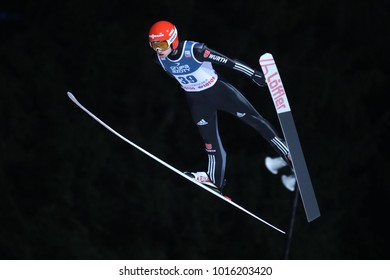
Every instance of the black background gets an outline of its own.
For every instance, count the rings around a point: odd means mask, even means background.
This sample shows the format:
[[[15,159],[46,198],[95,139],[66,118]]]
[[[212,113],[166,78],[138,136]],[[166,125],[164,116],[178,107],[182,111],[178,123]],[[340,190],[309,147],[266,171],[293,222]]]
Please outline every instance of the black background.
[[[106,130],[73,104],[66,95],[69,90],[89,109],[124,136],[180,170],[205,170],[207,163],[202,141],[190,117],[184,95],[178,84],[151,61],[151,51],[147,40],[148,30],[155,21],[163,19],[176,23],[180,38],[204,42],[210,47],[232,58],[236,58],[257,69],[260,54],[269,52],[274,55],[286,89],[321,211],[321,217],[309,224],[306,220],[301,202],[298,206],[290,253],[290,259],[389,259],[387,230],[389,194],[389,153],[387,148],[390,113],[385,91],[388,72],[389,26],[385,19],[389,12],[388,1],[246,1],[234,2],[97,0],[93,1],[36,1],[11,1],[0,5],[0,117],[1,121],[0,192],[0,259],[281,259],[285,249],[285,236],[209,194],[133,148]],[[228,154],[227,175],[228,183],[227,194],[240,204],[279,227],[287,230],[293,194],[282,187],[279,177],[266,172],[263,162],[265,156],[274,155],[267,143],[250,128],[231,116],[220,113],[220,135]],[[257,87],[242,73],[216,67],[236,85],[262,114],[278,127],[278,120],[267,89]]]

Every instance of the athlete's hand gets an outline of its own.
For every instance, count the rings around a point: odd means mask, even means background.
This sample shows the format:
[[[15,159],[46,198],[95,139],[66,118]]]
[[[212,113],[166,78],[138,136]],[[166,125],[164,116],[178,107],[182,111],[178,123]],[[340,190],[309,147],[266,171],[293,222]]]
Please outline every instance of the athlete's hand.
[[[256,69],[254,73],[251,77],[251,80],[258,85],[262,87],[266,86],[266,84],[267,84],[264,76],[262,72],[257,70]]]

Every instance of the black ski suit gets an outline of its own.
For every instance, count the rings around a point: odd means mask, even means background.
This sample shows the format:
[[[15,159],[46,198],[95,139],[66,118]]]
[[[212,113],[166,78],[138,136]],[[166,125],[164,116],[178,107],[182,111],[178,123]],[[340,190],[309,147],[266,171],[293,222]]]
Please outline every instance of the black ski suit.
[[[205,44],[191,41],[182,41],[177,48],[166,58],[162,59],[157,56],[157,61],[169,75],[177,79],[186,93],[193,120],[199,129],[200,134],[203,139],[208,157],[208,166],[207,173],[216,186],[222,186],[224,182],[226,162],[226,154],[221,141],[218,130],[217,112],[220,110],[230,113],[255,129],[263,138],[269,142],[279,155],[284,156],[288,153],[288,149],[283,140],[280,139],[271,124],[264,118],[263,118],[238,89],[220,77],[215,71],[211,64],[215,63],[242,72],[251,78],[253,82],[261,86],[266,85],[262,72],[255,70],[240,62],[229,58],[207,47]]]

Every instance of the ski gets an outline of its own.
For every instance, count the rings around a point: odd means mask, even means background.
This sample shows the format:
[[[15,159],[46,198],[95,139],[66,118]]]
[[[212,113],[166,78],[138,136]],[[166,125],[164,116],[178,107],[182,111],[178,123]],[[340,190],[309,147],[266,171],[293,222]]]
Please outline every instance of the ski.
[[[71,92],[67,92],[68,97],[79,107],[99,123],[115,135],[132,146],[145,154],[166,167],[193,183],[221,199],[237,208],[247,214],[258,220],[279,232],[285,234],[285,231],[282,230],[262,219],[246,209],[231,200],[230,198],[216,192],[216,191],[212,190],[196,180],[191,178],[182,172],[149,152],[137,145],[120,134],[110,127],[82,105],[75,97]]]
[[[293,169],[296,177],[298,189],[299,189],[308,222],[311,222],[320,216],[320,212],[306,163],[293,117],[284,87],[274,59],[271,53],[266,53],[260,57],[259,62],[265,76],[270,93],[273,100],[280,124],[285,140],[290,152]]]

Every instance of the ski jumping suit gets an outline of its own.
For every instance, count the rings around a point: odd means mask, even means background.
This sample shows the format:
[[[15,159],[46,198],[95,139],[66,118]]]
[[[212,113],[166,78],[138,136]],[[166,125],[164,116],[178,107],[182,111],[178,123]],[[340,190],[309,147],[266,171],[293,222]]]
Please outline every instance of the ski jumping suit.
[[[284,143],[277,135],[271,124],[261,116],[245,97],[233,86],[220,78],[213,68],[212,63],[220,64],[241,72],[250,77],[254,74],[254,70],[240,62],[231,59],[207,47],[205,44],[191,41],[184,41],[179,44],[178,48],[174,51],[166,58],[157,58],[159,62],[166,72],[177,80],[181,85],[186,94],[193,120],[197,126],[205,144],[205,148],[208,155],[208,168],[207,173],[215,185],[219,187],[223,185],[224,181],[226,161],[226,153],[221,142],[218,130],[217,115],[218,110],[224,111],[234,115],[252,127],[265,138],[280,155],[287,155],[288,149]]]

